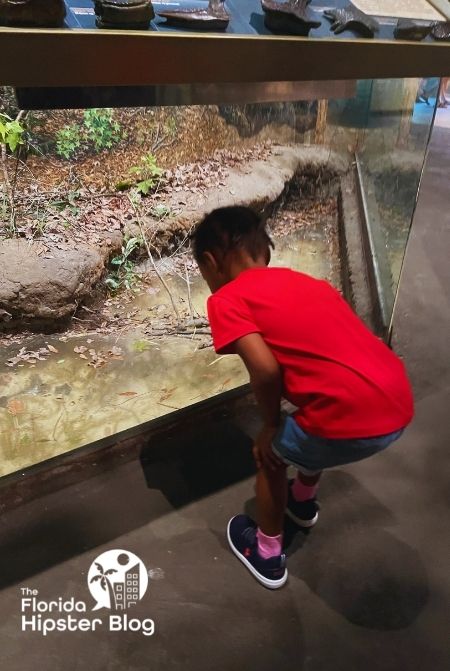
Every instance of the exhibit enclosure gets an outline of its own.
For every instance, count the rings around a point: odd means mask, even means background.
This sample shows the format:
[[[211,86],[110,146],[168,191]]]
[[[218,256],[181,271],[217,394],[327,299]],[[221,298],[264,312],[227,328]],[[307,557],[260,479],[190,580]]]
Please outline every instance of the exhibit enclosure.
[[[206,314],[207,288],[190,253],[189,236],[203,216],[216,207],[245,204],[262,215],[275,245],[271,265],[287,266],[331,282],[375,334],[389,342],[396,297],[434,117],[450,69],[447,2],[415,2],[387,17],[384,2],[328,3],[310,3],[236,2],[129,3],[128,15],[111,3],[73,0],[56,4],[51,18],[37,14],[28,23],[0,1],[0,263],[0,474],[7,483],[37,469],[52,467],[168,423],[182,422],[186,414],[247,392],[247,374],[238,357],[215,355]]]

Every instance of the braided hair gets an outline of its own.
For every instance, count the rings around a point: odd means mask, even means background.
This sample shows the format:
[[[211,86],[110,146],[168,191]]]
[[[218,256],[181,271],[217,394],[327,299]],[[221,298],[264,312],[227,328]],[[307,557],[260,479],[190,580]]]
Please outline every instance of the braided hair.
[[[198,225],[190,237],[194,257],[197,262],[201,262],[205,252],[213,252],[223,257],[230,251],[237,248],[243,249],[251,256],[254,261],[264,256],[268,264],[270,260],[270,249],[275,247],[266,230],[265,221],[249,207],[233,206],[216,209],[209,213]]]

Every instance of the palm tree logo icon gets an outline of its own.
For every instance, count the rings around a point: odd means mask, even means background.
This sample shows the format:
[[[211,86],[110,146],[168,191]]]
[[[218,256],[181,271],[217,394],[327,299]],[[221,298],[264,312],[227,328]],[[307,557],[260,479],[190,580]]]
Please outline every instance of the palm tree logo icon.
[[[96,603],[93,609],[106,608],[117,611],[125,610],[136,604],[144,595],[148,586],[148,573],[145,566],[138,556],[131,552],[122,550],[109,550],[98,556],[92,563],[88,573],[88,587]]]
[[[91,578],[90,582],[92,583],[100,580],[100,585],[103,590],[109,589],[108,590],[110,601],[110,607],[116,609],[116,600],[113,587],[110,580],[108,576],[117,573],[117,569],[111,568],[105,571],[102,566],[99,562],[94,562],[95,565],[98,571],[98,573]]]

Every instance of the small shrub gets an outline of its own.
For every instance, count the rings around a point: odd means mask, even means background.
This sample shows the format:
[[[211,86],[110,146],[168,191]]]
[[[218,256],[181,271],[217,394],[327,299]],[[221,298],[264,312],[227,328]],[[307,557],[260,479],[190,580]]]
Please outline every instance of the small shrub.
[[[120,125],[113,117],[113,111],[110,109],[89,109],[84,111],[84,123],[86,139],[92,143],[97,152],[110,148],[121,139]]]
[[[99,152],[105,149],[111,148],[122,139],[120,124],[114,120],[112,109],[88,109],[84,111],[82,124],[76,124],[66,125],[57,132],[56,137],[56,151],[59,156],[70,160],[76,153],[80,149],[87,151],[93,148],[95,152]]]
[[[23,136],[25,129],[18,121],[11,119],[7,114],[0,113],[0,143],[7,145],[11,152],[14,152],[18,146],[24,144]]]
[[[113,268],[105,280],[107,287],[114,293],[123,285],[128,289],[134,291],[139,278],[135,271],[134,265],[133,261],[128,257],[140,246],[142,242],[140,238],[133,237],[128,240],[124,246],[122,246],[121,254],[112,258],[111,263]]]
[[[82,140],[79,126],[75,124],[66,126],[59,130],[56,135],[56,151],[58,155],[67,159],[71,159],[81,145]]]
[[[150,153],[142,157],[140,165],[130,168],[129,173],[136,176],[136,180],[135,187],[138,192],[144,195],[147,195],[158,184],[162,177],[164,170],[156,164],[156,157]]]
[[[159,220],[163,220],[170,216],[171,216],[172,212],[170,207],[166,205],[161,203],[154,206],[150,209],[150,214],[154,217]]]

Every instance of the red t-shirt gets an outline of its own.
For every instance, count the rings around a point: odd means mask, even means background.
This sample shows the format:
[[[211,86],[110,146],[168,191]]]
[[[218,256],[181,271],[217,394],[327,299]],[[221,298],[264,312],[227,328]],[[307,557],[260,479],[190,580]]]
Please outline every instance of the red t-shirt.
[[[361,438],[387,434],[406,426],[412,419],[414,412],[412,391],[403,363],[387,345],[370,331],[342,297],[328,282],[289,269],[257,267],[245,270],[234,280],[223,286],[208,298],[208,313],[215,348],[218,353],[233,353],[235,340],[251,333],[259,332],[280,365],[283,374],[284,396],[299,409],[294,416],[302,428],[309,433],[326,438]]]

